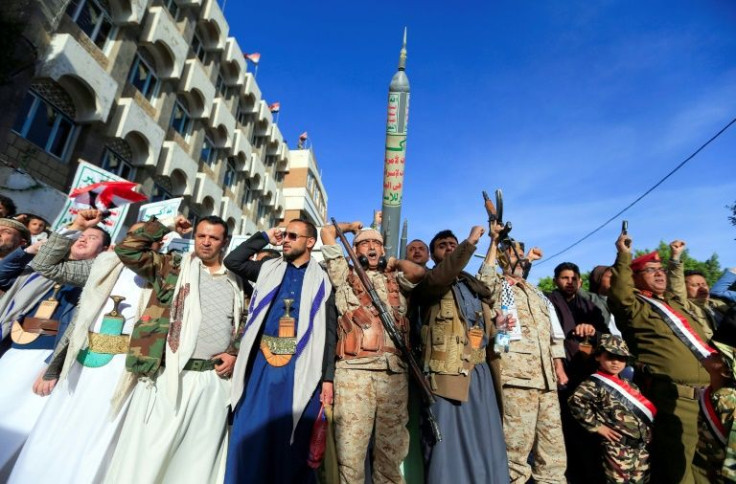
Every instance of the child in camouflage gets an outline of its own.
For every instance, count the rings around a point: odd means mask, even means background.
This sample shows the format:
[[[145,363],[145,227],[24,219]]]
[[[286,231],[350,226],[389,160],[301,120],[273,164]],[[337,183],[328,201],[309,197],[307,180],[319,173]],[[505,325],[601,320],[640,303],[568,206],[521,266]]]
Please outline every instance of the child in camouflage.
[[[717,354],[703,361],[703,365],[710,374],[710,386],[702,391],[699,399],[700,409],[698,421],[699,438],[698,449],[708,460],[709,480],[714,483],[736,482],[736,428],[733,424],[736,407],[736,331],[733,324],[724,321],[718,328],[710,344],[718,350]]]
[[[619,336],[609,335],[602,335],[595,357],[600,369],[581,383],[568,400],[572,415],[586,430],[599,434],[602,438],[601,446],[603,466],[607,482],[624,483],[644,483],[649,481],[649,454],[647,446],[651,439],[651,429],[656,411],[654,405],[642,395],[634,384],[619,378],[619,374],[625,367],[631,355],[626,344]]]

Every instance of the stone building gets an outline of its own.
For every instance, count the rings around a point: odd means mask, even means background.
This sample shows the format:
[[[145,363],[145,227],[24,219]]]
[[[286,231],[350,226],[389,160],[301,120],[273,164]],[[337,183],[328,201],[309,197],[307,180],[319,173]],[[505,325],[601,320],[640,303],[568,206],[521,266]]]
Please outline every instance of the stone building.
[[[19,59],[33,55],[36,61],[13,70],[0,85],[0,100],[6,108],[0,111],[0,160],[22,169],[43,182],[66,193],[79,159],[94,163],[125,178],[140,183],[152,202],[184,196],[184,213],[192,219],[215,214],[225,219],[234,234],[246,234],[288,220],[283,189],[286,175],[290,170],[290,152],[235,38],[228,36],[229,27],[217,0],[9,0],[5,14],[25,26],[20,41],[14,45]],[[326,195],[318,177],[320,208],[313,201],[307,213],[324,218]],[[304,165],[301,154],[296,157],[312,176],[320,176],[313,160]],[[303,178],[302,190],[309,191],[310,178]]]

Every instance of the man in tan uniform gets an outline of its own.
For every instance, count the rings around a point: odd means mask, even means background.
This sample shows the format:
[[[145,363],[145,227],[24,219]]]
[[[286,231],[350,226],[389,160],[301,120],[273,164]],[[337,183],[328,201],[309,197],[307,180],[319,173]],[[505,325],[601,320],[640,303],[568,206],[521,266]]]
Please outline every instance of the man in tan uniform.
[[[631,239],[623,233],[616,242],[618,253],[614,266],[608,301],[623,336],[638,361],[635,380],[645,396],[652,401],[659,411],[654,423],[652,449],[652,481],[656,483],[679,483],[708,482],[704,466],[705,458],[696,451],[698,436],[698,388],[709,385],[709,374],[699,362],[707,363],[714,350],[704,343],[707,337],[705,329],[688,309],[682,296],[667,291],[667,276],[657,253],[646,254],[632,261]]]
[[[555,326],[552,317],[556,322],[556,314],[553,306],[540,291],[524,279],[524,267],[532,259],[541,258],[541,250],[537,248],[532,249],[527,259],[521,259],[516,255],[523,256],[523,245],[514,241],[516,251],[508,243],[500,248],[499,263],[503,270],[503,275],[496,274],[495,265],[495,252],[490,251],[480,271],[480,279],[488,284],[499,308],[513,315],[517,321],[517,331],[512,332],[508,352],[502,354],[501,362],[504,405],[503,421],[512,483],[526,483],[532,476],[537,483],[565,483],[566,456],[557,390],[557,384],[564,385],[567,381],[563,363],[565,358],[564,335],[558,321]],[[495,230],[491,234],[493,244],[497,244],[496,235],[499,231]],[[529,466],[528,459],[532,451],[534,456],[533,465]]]
[[[329,225],[321,229],[322,250],[327,266],[327,271],[335,290],[335,300],[339,316],[338,325],[337,361],[334,379],[334,419],[339,473],[341,483],[364,483],[365,459],[371,437],[375,429],[375,442],[373,448],[373,483],[404,482],[399,466],[407,454],[409,446],[408,419],[408,378],[406,364],[383,327],[377,311],[354,270],[348,265],[341,247],[335,242],[335,226]],[[342,231],[356,233],[353,243],[355,251],[381,300],[390,310],[398,327],[408,343],[409,324],[406,318],[407,306],[405,295],[412,290],[425,274],[424,268],[407,260],[385,259],[382,236],[375,229],[361,230],[361,222],[340,225]]]

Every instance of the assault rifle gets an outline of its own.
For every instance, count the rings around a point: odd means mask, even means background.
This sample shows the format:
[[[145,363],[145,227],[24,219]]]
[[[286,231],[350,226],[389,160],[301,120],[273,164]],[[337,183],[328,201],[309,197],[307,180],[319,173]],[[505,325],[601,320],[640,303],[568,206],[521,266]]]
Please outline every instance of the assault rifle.
[[[427,407],[426,409],[429,424],[436,443],[442,440],[440,429],[430,407],[435,401],[432,391],[419,366],[406,344],[392,316],[380,299],[373,285],[365,272],[356,255],[336,221],[332,218],[332,223],[340,240],[348,254],[354,269],[377,311],[383,326],[386,332],[409,366],[410,373],[422,391],[423,399]]]
[[[516,245],[513,240],[509,236],[512,226],[511,222],[503,222],[503,195],[501,190],[497,189],[495,193],[496,203],[494,204],[486,191],[482,192],[484,203],[489,219],[489,224],[496,223],[504,225],[504,227],[499,234],[498,241],[500,251],[510,247],[513,251],[519,263],[524,259],[524,249],[522,243],[522,254],[518,252]],[[529,263],[524,269],[523,279],[527,279],[531,267]]]

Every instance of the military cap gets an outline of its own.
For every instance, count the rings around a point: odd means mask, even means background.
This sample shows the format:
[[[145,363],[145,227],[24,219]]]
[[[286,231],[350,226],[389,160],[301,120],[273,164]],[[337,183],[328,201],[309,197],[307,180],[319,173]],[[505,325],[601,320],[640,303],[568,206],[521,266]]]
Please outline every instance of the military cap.
[[[605,351],[614,355],[629,357],[631,357],[631,354],[626,344],[620,336],[608,334],[603,334],[601,336],[598,348],[598,352]]]
[[[377,230],[373,229],[364,229],[359,232],[354,238],[353,245],[356,246],[361,242],[367,240],[373,240],[379,242],[383,245],[383,238]]]
[[[652,252],[633,259],[630,265],[631,270],[635,272],[639,271],[643,269],[647,263],[660,262],[661,260],[657,251]]]
[[[26,242],[27,244],[31,244],[31,236],[30,232],[26,226],[22,223],[14,219],[10,218],[0,218],[0,226],[12,228],[18,231],[21,236]]]

